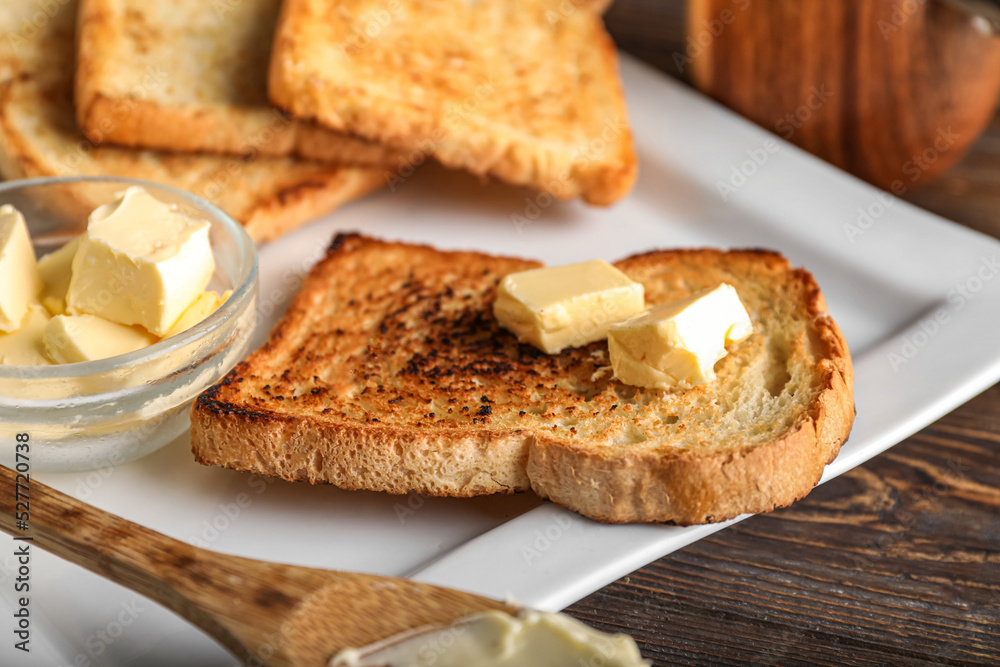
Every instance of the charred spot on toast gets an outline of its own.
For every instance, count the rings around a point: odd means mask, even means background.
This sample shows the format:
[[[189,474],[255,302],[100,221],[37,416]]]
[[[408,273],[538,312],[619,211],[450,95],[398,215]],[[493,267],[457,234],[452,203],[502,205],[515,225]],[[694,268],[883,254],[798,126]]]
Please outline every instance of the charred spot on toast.
[[[310,179],[280,188],[274,193],[274,197],[280,205],[286,205],[303,196],[303,193],[313,190],[322,190],[328,186],[327,181],[320,179]],[[245,159],[249,161],[255,158],[256,154],[251,152],[246,155]]]
[[[326,258],[313,269],[286,314],[286,326],[276,327],[267,344],[221,383],[200,397],[195,409],[235,414],[241,405],[251,416],[302,411],[366,424],[374,413],[395,423],[443,428],[496,422],[497,414],[536,414],[540,402],[559,412],[590,400],[600,393],[590,379],[602,361],[598,344],[552,356],[519,342],[498,324],[491,309],[500,279],[509,273],[539,266],[534,262],[468,253],[443,253],[426,247],[378,242],[352,233],[337,235],[329,245]],[[233,385],[237,373],[246,378],[252,369],[262,377],[241,388]],[[403,253],[406,261],[392,261],[395,252]]]
[[[223,416],[233,416],[253,422],[260,421],[283,421],[291,418],[288,416],[269,411],[255,410],[247,408],[239,404],[225,401],[216,400],[205,392],[197,397],[194,406],[194,411],[201,411]]]
[[[243,361],[224,376],[219,382],[202,392],[195,400],[192,407],[192,412],[204,412],[219,415],[234,416],[252,421],[263,421],[284,420],[287,418],[267,410],[249,408],[239,402],[240,386],[247,378],[242,374],[247,368],[247,362]]]

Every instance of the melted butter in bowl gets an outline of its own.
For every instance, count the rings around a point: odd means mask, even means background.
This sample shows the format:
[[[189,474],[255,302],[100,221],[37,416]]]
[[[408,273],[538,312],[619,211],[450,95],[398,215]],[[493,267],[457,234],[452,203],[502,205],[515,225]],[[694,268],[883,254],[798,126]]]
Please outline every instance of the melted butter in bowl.
[[[328,667],[485,667],[578,667],[582,665],[598,664],[608,667],[645,667],[650,664],[643,659],[633,639],[625,634],[610,635],[593,629],[567,615],[523,609],[515,616],[499,611],[493,611],[472,615],[444,628],[425,628],[398,635],[361,649],[346,649],[333,657]]]

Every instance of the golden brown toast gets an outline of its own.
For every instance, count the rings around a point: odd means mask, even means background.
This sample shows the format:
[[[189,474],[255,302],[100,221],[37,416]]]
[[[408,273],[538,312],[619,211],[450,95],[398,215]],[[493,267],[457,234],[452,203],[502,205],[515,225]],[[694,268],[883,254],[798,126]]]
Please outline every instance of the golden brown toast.
[[[392,151],[376,144],[291,119],[271,107],[266,96],[267,67],[281,0],[242,0],[230,3],[213,3],[200,0],[147,1],[141,0],[81,0],[78,23],[75,98],[78,124],[91,141],[165,150],[237,154],[289,155],[347,165],[391,165]],[[118,112],[127,105],[129,113],[124,116]]]
[[[331,483],[343,488],[450,496],[469,496],[534,489],[538,494],[595,519],[612,522],[674,521],[681,524],[712,522],[787,505],[810,491],[847,437],[853,421],[852,367],[847,347],[812,276],[773,252],[701,249],[653,252],[624,259],[615,265],[644,286],[649,305],[684,297],[724,281],[735,286],[753,321],[756,332],[716,365],[717,381],[689,389],[641,390],[612,379],[605,341],[550,356],[519,342],[495,322],[492,306],[500,279],[509,273],[539,266],[537,262],[338,235],[307,279],[267,343],[196,400],[192,413],[192,446],[197,461],[294,480]]]
[[[515,3],[499,0],[285,0],[275,39],[268,85],[271,102],[298,117],[408,151],[412,165],[432,156],[447,166],[533,187],[563,199],[579,197],[592,204],[608,205],[626,195],[635,180],[637,165],[618,71],[616,50],[597,12],[606,3],[539,0]]]
[[[40,28],[30,22],[38,7],[30,1],[0,4],[0,33],[7,35],[0,43],[0,173],[5,179],[68,175],[102,175],[141,178],[176,186],[204,197],[243,223],[254,240],[266,241],[385,183],[380,171],[356,168],[338,168],[286,158],[248,157],[240,158],[96,147],[76,128],[72,103],[73,41],[77,1],[48,4],[53,13]],[[89,210],[101,202],[73,200],[61,203]],[[117,110],[127,118],[128,106]]]

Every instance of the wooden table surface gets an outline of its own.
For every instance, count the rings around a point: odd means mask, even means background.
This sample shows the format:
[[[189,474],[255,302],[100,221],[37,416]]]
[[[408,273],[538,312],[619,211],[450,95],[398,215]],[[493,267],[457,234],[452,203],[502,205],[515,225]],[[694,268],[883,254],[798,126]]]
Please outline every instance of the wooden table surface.
[[[633,634],[645,656],[656,664],[856,665],[861,664],[1000,664],[1000,385],[996,385],[950,414],[862,466],[822,486],[791,507],[749,519],[649,565],[572,606],[568,611],[596,627]],[[945,217],[1000,238],[1000,122],[997,118],[959,165],[905,199]],[[683,49],[683,8],[680,0],[617,0],[605,18],[619,47],[674,75],[672,53]]]

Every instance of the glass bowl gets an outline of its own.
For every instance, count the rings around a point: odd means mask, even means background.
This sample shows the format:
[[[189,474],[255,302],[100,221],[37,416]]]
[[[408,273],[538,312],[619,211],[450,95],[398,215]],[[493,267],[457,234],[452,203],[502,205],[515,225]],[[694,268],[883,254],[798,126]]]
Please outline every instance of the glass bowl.
[[[50,366],[0,366],[0,464],[36,472],[71,472],[111,467],[144,456],[178,437],[189,428],[189,406],[195,396],[222,377],[247,354],[256,320],[258,260],[253,243],[241,225],[211,204],[191,194],[172,187],[134,179],[102,177],[62,177],[0,182],[0,205],[11,203],[24,214],[38,257],[53,251],[86,229],[88,214],[97,206],[109,202],[129,186],[139,185],[161,201],[174,204],[185,214],[209,221],[216,269],[208,288],[220,292],[232,290],[231,296],[210,316],[182,333],[136,351],[101,360]],[[28,447],[14,448],[27,439]]]

